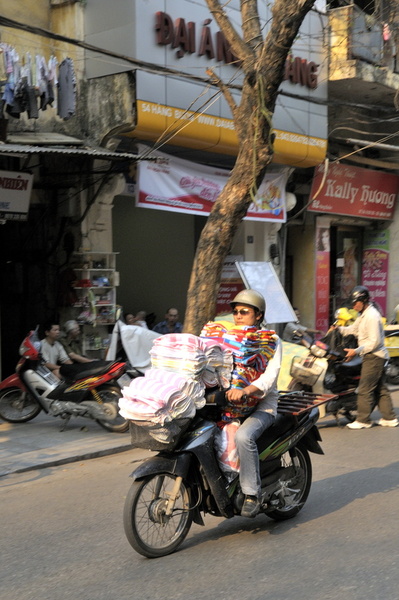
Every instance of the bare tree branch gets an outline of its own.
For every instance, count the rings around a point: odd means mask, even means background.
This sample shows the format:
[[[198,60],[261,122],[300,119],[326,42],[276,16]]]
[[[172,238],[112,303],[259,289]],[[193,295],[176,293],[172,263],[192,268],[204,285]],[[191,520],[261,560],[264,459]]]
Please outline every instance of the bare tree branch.
[[[214,17],[230,46],[234,54],[243,62],[254,62],[254,55],[250,48],[243,40],[239,34],[235,29],[226,14],[223,7],[218,0],[206,0],[208,6],[211,13]]]
[[[265,41],[258,45],[261,38],[260,23],[256,0],[241,0],[241,15],[245,42],[233,28],[219,0],[206,0],[208,6],[236,56],[242,60],[243,83],[240,101],[238,107],[231,93],[219,78],[215,79],[232,110],[236,130],[239,140],[238,155],[226,185],[217,199],[200,237],[195,257],[188,291],[184,330],[198,334],[204,323],[213,317],[224,259],[230,250],[234,236],[251,203],[253,194],[262,180],[273,155],[272,119],[279,88],[283,78],[287,56],[304,18],[316,0],[275,0],[272,13],[272,23]]]
[[[240,123],[239,119],[237,119],[237,105],[231,92],[227,85],[218,77],[212,69],[207,69],[206,74],[210,77],[211,81],[217,85],[223,94],[229,106],[232,113],[235,124],[235,128],[239,137],[244,133]]]
[[[257,49],[261,47],[263,43],[259,15],[257,5],[257,0],[241,0],[242,27],[244,40],[256,54]]]

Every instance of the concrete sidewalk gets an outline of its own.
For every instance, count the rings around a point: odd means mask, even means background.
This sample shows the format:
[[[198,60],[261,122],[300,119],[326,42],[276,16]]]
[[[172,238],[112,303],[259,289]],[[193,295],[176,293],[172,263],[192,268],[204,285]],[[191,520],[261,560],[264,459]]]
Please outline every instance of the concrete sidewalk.
[[[40,413],[37,417],[28,423],[12,424],[0,420],[0,477],[15,473],[64,464],[125,451],[130,451],[132,458],[132,462],[140,462],[152,454],[148,451],[131,447],[130,433],[121,434],[108,432],[93,421],[82,418],[72,418],[64,431],[59,431],[65,422],[59,418]]]
[[[59,431],[65,422],[59,418],[40,413],[37,417],[28,423],[12,424],[0,420],[0,477],[15,473],[64,464],[126,451],[131,453],[131,462],[141,462],[154,453],[132,447],[130,441],[130,433],[121,434],[108,432],[99,426],[96,422],[82,418],[72,418],[64,431]],[[399,417],[399,386],[389,386],[396,411]],[[378,413],[373,413],[372,419],[376,419]]]

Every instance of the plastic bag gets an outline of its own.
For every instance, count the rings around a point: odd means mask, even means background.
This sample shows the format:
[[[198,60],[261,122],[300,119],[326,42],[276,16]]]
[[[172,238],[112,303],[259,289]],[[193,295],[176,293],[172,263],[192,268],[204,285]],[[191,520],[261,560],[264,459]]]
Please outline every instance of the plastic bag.
[[[224,424],[215,435],[215,445],[218,461],[221,469],[228,478],[233,478],[239,471],[239,459],[235,441],[235,437],[237,430],[241,423],[237,418]]]

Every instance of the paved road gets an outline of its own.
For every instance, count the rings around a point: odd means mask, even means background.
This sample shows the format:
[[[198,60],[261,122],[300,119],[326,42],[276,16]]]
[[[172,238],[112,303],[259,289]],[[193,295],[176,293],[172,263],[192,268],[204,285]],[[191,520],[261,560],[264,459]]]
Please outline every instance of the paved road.
[[[194,526],[180,550],[173,555],[155,560],[145,559],[134,552],[125,538],[122,525],[123,502],[130,484],[128,476],[132,468],[133,451],[5,476],[0,479],[2,555],[0,566],[1,598],[9,600],[163,600],[169,598],[199,600],[229,599],[254,600],[399,600],[399,554],[397,541],[399,533],[399,428],[392,429],[376,427],[369,430],[355,431],[337,428],[332,420],[325,419],[320,424],[325,456],[312,455],[315,480],[307,503],[296,519],[277,524],[262,515],[250,521],[239,517],[229,520],[206,517],[206,527]]]
[[[42,413],[29,423],[17,424],[10,424],[0,420],[0,477],[11,473],[28,471],[46,466],[53,466],[106,455],[124,451],[131,451],[130,437],[129,433],[121,434],[111,433],[103,429],[96,423],[88,419],[78,418],[71,419],[64,432],[60,430],[64,423],[62,419],[49,416]],[[143,460],[149,453],[135,448],[134,453],[136,460]],[[392,395],[395,407],[399,408],[399,388],[395,387]],[[377,419],[377,412],[372,418]]]

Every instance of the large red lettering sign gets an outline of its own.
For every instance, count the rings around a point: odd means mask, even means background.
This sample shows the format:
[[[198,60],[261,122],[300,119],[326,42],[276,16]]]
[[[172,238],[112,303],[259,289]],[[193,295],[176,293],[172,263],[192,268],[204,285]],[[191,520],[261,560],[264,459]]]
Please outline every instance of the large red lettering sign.
[[[174,22],[166,12],[158,11],[155,16],[156,43],[160,45],[170,45],[172,49],[176,49],[176,57],[181,58],[187,53],[205,56],[210,60],[215,59],[220,62],[239,66],[241,61],[233,54],[229,45],[222,32],[218,31],[214,34],[209,26],[211,19],[206,20],[202,26],[198,47],[196,37],[196,24],[190,20],[187,24],[184,18],[177,18]],[[284,80],[313,89],[317,89],[317,75],[318,65],[312,61],[292,56],[287,59],[285,67]]]
[[[311,194],[312,201],[308,208],[309,211],[332,214],[336,214],[383,220],[392,220],[396,198],[399,191],[399,176],[390,173],[340,164],[332,165],[325,176],[323,164],[316,168],[315,174],[312,185]]]
[[[166,13],[160,11],[156,13],[156,18],[155,27],[157,44],[162,45],[170,45],[173,49],[177,49],[176,58],[182,58],[185,53],[195,54],[196,50],[196,24],[191,21],[186,24],[185,19],[181,18],[176,19],[174,23],[170,16]],[[232,52],[228,43],[223,35],[219,30],[215,35],[215,43],[213,40],[212,33],[209,25],[210,19],[203,24],[201,32],[200,41],[197,54],[201,56],[205,55],[207,58],[225,62],[227,64],[235,64],[240,63]]]

